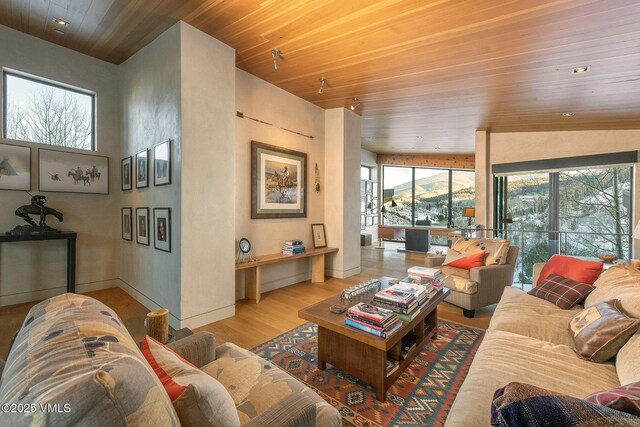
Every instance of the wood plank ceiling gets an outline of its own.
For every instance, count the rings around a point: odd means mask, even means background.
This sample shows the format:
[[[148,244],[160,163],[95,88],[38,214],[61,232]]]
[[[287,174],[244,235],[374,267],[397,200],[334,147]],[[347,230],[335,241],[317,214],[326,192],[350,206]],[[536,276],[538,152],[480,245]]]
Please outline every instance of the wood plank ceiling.
[[[378,153],[473,152],[475,130],[482,129],[498,132],[640,128],[640,3],[636,0],[519,0],[308,0],[0,0],[0,23],[41,38],[115,64],[123,62],[180,19],[237,49],[237,66],[323,108],[348,107],[355,96],[362,102],[355,111],[363,117],[362,146]],[[271,51],[276,47],[284,54],[278,70],[274,70]],[[591,65],[590,73],[570,74],[571,67]],[[62,29],[52,22],[53,17],[66,19],[71,25]],[[321,76],[329,80],[323,94],[318,93]]]

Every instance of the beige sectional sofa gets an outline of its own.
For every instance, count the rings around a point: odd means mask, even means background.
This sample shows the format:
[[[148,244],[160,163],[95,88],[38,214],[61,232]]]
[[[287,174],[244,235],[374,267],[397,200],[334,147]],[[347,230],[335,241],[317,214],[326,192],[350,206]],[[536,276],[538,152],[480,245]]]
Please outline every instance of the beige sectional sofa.
[[[473,361],[468,374],[459,391],[446,421],[445,427],[490,426],[490,412],[492,399],[495,391],[511,382],[523,382],[578,398],[584,398],[594,392],[640,381],[640,332],[636,333],[618,353],[617,357],[604,363],[594,363],[579,358],[573,350],[573,340],[568,326],[571,319],[583,306],[563,310],[544,300],[530,295],[518,288],[507,286],[496,309],[483,341]],[[590,306],[599,302],[618,298],[625,313],[632,317],[640,318],[640,272],[625,265],[617,265],[605,271],[594,284],[597,288],[585,299],[584,306]],[[535,270],[540,272],[540,265]]]

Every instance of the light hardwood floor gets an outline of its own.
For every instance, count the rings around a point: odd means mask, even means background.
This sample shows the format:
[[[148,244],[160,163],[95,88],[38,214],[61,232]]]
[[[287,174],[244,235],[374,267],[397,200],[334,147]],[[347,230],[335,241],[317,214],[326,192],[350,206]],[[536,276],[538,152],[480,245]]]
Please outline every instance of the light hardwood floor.
[[[236,316],[198,328],[196,331],[209,331],[215,334],[219,343],[230,341],[244,348],[251,348],[291,329],[305,322],[297,316],[298,310],[340,292],[345,288],[364,280],[381,276],[404,277],[408,267],[423,264],[424,255],[397,252],[392,246],[383,250],[371,246],[362,248],[362,270],[360,274],[346,279],[329,278],[323,283],[304,282],[275,290],[264,294],[260,303],[256,304],[246,301],[238,301],[236,307]],[[136,341],[140,341],[144,334],[143,321],[148,310],[120,288],[93,291],[85,294],[101,301],[116,311]],[[28,311],[37,301],[13,306],[0,307],[0,356],[4,358],[8,350],[11,339],[24,320]],[[463,317],[461,309],[444,302],[439,308],[439,314],[441,318],[481,328],[487,327],[494,310],[494,305],[477,311],[474,320]]]

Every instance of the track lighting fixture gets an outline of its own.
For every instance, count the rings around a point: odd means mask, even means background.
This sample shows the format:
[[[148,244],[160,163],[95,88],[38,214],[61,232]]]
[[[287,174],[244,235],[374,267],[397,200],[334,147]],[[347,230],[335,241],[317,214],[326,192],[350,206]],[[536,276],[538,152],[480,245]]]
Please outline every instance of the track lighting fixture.
[[[355,97],[353,98],[352,99],[352,103],[350,107],[350,108],[353,112],[360,104],[359,98]]]
[[[328,80],[323,77],[322,77],[319,79],[321,83],[320,87],[318,91],[319,94],[323,94],[324,90],[324,85],[328,82],[326,81]]]
[[[272,53],[273,66],[275,70],[279,70],[279,66],[277,60],[278,58],[283,61],[284,61],[284,57],[282,56],[282,52],[277,48],[276,48],[272,50],[271,55]]]

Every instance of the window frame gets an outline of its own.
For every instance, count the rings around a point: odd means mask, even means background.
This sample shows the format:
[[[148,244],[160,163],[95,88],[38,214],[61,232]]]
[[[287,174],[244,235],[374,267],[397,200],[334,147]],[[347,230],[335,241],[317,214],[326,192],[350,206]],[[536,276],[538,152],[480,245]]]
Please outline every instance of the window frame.
[[[96,111],[96,93],[92,91],[79,88],[68,85],[45,78],[13,70],[2,68],[2,137],[5,139],[11,139],[7,137],[7,77],[10,76],[14,77],[59,89],[91,97],[91,149],[62,146],[57,146],[64,148],[72,148],[85,151],[97,151],[96,136],[96,124],[97,120]],[[42,145],[52,145],[36,141],[24,141],[27,142]]]
[[[453,205],[452,200],[453,194],[452,190],[453,180],[453,171],[470,172],[476,173],[474,169],[450,168],[425,167],[421,166],[411,166],[387,164],[383,164],[381,170],[382,179],[381,180],[381,185],[382,193],[384,196],[385,170],[386,167],[404,168],[411,170],[412,182],[412,196],[411,219],[410,227],[429,227],[452,228],[453,224]],[[441,171],[448,173],[448,190],[447,213],[447,226],[432,225],[432,226],[415,225],[416,221],[415,187],[416,178],[416,169],[424,169]],[[382,220],[380,225],[387,226],[394,226],[394,224],[384,224],[384,214],[381,219]],[[475,200],[475,185],[474,187],[474,202]],[[408,225],[400,226],[401,227],[405,227]]]
[[[367,165],[361,164],[361,174],[360,179],[362,180],[366,180],[371,181],[372,179],[372,167]],[[368,171],[368,176],[367,178],[363,178],[362,176],[362,172],[365,167]]]

